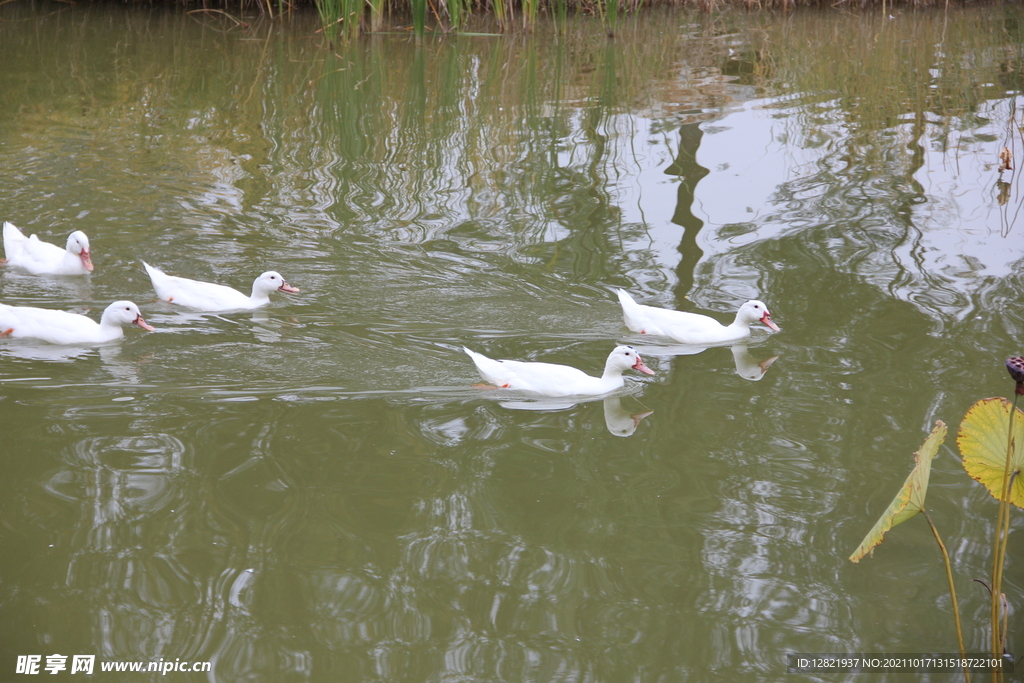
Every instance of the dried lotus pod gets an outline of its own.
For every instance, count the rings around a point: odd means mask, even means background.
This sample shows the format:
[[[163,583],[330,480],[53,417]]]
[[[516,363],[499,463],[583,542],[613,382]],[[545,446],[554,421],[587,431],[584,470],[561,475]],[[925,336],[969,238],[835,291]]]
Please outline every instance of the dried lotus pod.
[[[1007,147],[1003,147],[999,154],[1000,165],[999,170],[1000,173],[1007,170],[1013,170],[1013,155],[1011,150]]]
[[[1016,394],[1020,395],[1024,395],[1024,357],[1011,357],[1006,360],[1006,366],[1009,373],[1016,383]]]

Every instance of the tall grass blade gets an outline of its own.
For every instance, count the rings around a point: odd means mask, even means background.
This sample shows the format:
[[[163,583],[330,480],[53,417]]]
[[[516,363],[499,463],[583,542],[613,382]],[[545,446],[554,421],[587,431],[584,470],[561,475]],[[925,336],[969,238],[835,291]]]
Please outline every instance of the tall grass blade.
[[[370,22],[370,30],[374,32],[380,30],[383,24],[383,17],[385,6],[385,0],[366,0],[369,8]]]
[[[563,33],[567,30],[568,0],[551,0],[553,3],[552,12],[556,33]]]
[[[618,26],[619,14],[620,9],[619,4],[620,0],[606,0],[607,8],[607,26],[609,35],[613,35],[617,30]]]
[[[330,46],[333,46],[337,38],[339,23],[342,16],[342,0],[314,0],[320,21],[321,25],[321,29]]]
[[[540,0],[522,0],[523,28],[528,29],[534,26],[540,2]]]
[[[505,31],[506,13],[508,8],[507,8],[505,0],[492,0],[492,7],[496,18],[502,31]]]
[[[427,0],[410,0],[410,5],[412,13],[412,18],[414,34],[417,38],[422,38],[425,34],[425,23],[427,8]]]
[[[450,28],[456,30],[460,28],[462,22],[464,6],[464,0],[447,0],[446,3],[448,18]]]
[[[353,40],[357,38],[360,32],[361,26],[361,20],[364,10],[363,0],[342,0],[343,5],[341,18],[349,39]]]

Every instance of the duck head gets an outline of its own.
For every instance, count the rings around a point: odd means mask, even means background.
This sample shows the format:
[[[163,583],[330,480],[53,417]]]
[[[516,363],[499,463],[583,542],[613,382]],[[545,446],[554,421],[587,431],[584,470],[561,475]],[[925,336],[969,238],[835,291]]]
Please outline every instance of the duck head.
[[[633,347],[626,345],[622,345],[616,347],[609,356],[606,366],[609,369],[613,368],[621,372],[631,368],[645,374],[653,375],[656,374],[645,365],[640,355]]]
[[[113,303],[105,309],[102,318],[102,322],[117,325],[133,324],[147,331],[152,331],[155,329],[144,320],[136,304],[130,301],[118,301]]]
[[[289,293],[299,293],[301,289],[289,285],[280,274],[275,271],[267,271],[260,275],[255,281],[253,285],[253,289],[254,293],[259,292],[268,294],[274,290]]]
[[[80,258],[83,267],[87,272],[92,272],[94,268],[91,258],[89,239],[83,231],[75,231],[70,234],[67,242],[66,249]]]
[[[765,325],[777,333],[780,329],[772,320],[769,312],[766,306],[763,302],[756,300],[750,300],[743,304],[738,311],[737,317],[747,323],[759,322]]]

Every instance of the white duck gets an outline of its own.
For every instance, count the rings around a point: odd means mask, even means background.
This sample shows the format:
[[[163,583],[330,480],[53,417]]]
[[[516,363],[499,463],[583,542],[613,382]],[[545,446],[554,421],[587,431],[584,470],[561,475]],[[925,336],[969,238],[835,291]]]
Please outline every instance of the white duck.
[[[531,392],[547,396],[598,396],[610,393],[624,386],[623,372],[631,368],[650,375],[655,374],[643,362],[639,354],[631,346],[617,346],[607,359],[603,375],[599,378],[590,376],[578,369],[564,365],[536,362],[525,362],[510,360],[494,360],[463,347],[464,351],[470,356],[482,378],[497,387]]]
[[[27,238],[15,225],[9,222],[3,222],[3,238],[6,263],[37,275],[84,275],[93,271],[89,241],[84,232],[76,230],[69,235],[65,249],[42,241],[34,234]]]
[[[227,286],[168,275],[159,269],[142,262],[160,299],[189,308],[202,311],[219,311],[256,308],[270,303],[269,294],[275,290],[290,293],[299,293],[299,289],[288,284],[280,274],[274,271],[263,272],[254,282],[251,296],[247,296],[239,291]]]
[[[149,331],[155,329],[143,319],[137,305],[129,301],[117,301],[108,306],[103,313],[99,324],[83,315],[57,310],[23,306],[12,306],[0,304],[0,338],[33,338],[55,344],[90,344],[107,342],[121,338],[123,334],[121,326],[130,323]]]
[[[770,314],[764,303],[756,300],[747,301],[740,307],[732,324],[725,326],[709,316],[637,304],[624,290],[617,290],[618,297],[623,310],[624,323],[631,331],[669,337],[684,344],[704,346],[729,343],[747,338],[750,333],[749,324],[759,322],[778,332],[779,328],[771,319]]]

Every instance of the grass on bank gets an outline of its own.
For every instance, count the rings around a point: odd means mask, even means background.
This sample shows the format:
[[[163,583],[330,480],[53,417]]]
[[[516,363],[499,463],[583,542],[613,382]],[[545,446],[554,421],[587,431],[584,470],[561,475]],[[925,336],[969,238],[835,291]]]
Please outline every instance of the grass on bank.
[[[470,18],[478,16],[493,20],[503,32],[519,29],[531,30],[541,16],[548,16],[556,27],[565,27],[570,14],[600,17],[610,36],[614,34],[622,18],[641,9],[646,4],[652,7],[677,7],[711,13],[732,8],[748,11],[790,11],[801,8],[823,8],[855,10],[877,7],[884,12],[895,11],[896,7],[914,9],[949,6],[949,0],[222,0],[222,8],[198,10],[216,12],[239,11],[244,12],[257,11],[272,18],[286,15],[296,9],[313,6],[319,14],[323,33],[333,42],[337,37],[351,38],[363,33],[380,31],[388,17],[407,19],[415,36],[424,36],[428,30],[447,33],[462,30]]]

